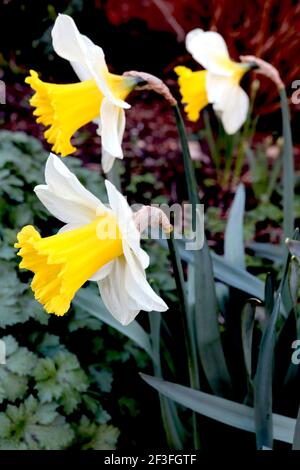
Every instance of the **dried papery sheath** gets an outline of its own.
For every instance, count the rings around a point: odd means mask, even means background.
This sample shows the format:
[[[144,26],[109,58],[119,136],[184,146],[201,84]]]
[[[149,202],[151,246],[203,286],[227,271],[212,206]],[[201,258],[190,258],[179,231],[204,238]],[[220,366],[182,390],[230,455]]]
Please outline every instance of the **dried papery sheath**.
[[[281,78],[278,70],[271,64],[267,62],[262,59],[252,55],[247,55],[245,56],[240,56],[241,61],[246,64],[253,66],[251,67],[256,66],[255,71],[265,76],[274,82],[278,90],[284,89],[285,86]]]
[[[134,215],[134,221],[136,226],[138,230],[141,234],[149,227],[160,228],[167,234],[171,233],[174,227],[170,223],[168,218],[164,212],[160,209],[156,207],[144,206],[138,211]]]
[[[150,90],[155,92],[161,95],[173,106],[177,103],[166,84],[162,80],[155,76],[151,74],[143,72],[133,71],[126,71],[123,75],[127,77],[132,77],[140,79],[144,84],[140,83],[134,88],[137,90]]]

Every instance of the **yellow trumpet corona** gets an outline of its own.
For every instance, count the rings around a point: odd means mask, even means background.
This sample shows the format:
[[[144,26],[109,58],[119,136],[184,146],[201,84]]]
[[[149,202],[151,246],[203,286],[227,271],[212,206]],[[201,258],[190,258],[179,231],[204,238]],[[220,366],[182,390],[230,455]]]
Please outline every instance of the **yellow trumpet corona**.
[[[206,76],[207,72],[203,70],[194,72],[188,68],[184,66],[177,66],[174,70],[178,76],[178,81],[182,98],[182,102],[185,106],[185,110],[190,120],[196,122],[199,118],[199,116],[202,109],[208,105],[208,99],[206,89]]]
[[[33,226],[26,226],[18,233],[18,242],[14,246],[19,249],[18,255],[22,257],[20,268],[31,270],[34,274],[31,286],[36,299],[42,304],[47,312],[62,316],[68,311],[70,304],[77,290],[97,271],[111,261],[123,254],[122,239],[115,217],[108,212],[89,223],[77,229],[42,238]]]
[[[64,157],[75,152],[76,148],[71,144],[71,138],[78,129],[90,122],[98,118],[103,97],[101,92],[94,79],[87,80],[72,84],[55,84],[44,82],[40,80],[36,71],[31,70],[30,75],[25,80],[35,92],[30,101],[31,105],[36,108],[34,114],[37,118],[37,122],[49,128],[44,133],[45,138],[52,146],[52,151]],[[116,97],[120,99],[125,99],[133,88],[133,82],[130,78],[109,74],[108,82]]]

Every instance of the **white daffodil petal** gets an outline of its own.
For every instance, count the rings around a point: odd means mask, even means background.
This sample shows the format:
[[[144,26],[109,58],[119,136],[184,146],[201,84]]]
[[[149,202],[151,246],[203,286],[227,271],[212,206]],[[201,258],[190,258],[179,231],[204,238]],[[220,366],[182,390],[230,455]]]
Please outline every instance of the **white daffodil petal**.
[[[52,41],[55,52],[61,57],[71,62],[73,68],[80,79],[81,80],[85,80],[94,76],[95,70],[96,67],[99,74],[99,83],[108,71],[103,51],[100,47],[95,45],[88,37],[80,33],[74,21],[70,16],[63,14],[59,14],[52,30]],[[102,86],[106,86],[105,81]]]
[[[92,75],[90,71],[87,67],[83,65],[80,62],[72,61],[70,63],[72,67],[80,81],[84,81],[88,80],[92,78]]]
[[[49,190],[49,187],[45,185],[39,185],[34,188],[34,190],[37,196],[42,203],[51,214],[59,220],[67,224],[72,223],[76,223],[83,224],[88,223],[96,217],[96,211],[91,209],[85,205],[77,201],[72,200],[56,195],[53,191]]]
[[[144,270],[148,267],[149,263],[149,257],[145,251],[140,247],[140,240],[141,236],[135,224],[133,219],[133,215],[132,211],[127,202],[125,197],[118,191],[113,184],[106,180],[105,183],[109,201],[110,206],[117,218],[119,227],[122,234],[123,240],[124,238],[123,249],[127,243],[138,258]]]
[[[46,183],[49,191],[62,200],[62,205],[64,200],[72,201],[86,207],[91,212],[96,213],[99,215],[106,210],[104,204],[81,184],[77,178],[67,167],[62,161],[62,159],[51,153],[46,161],[45,176]]]
[[[215,111],[221,118],[225,131],[229,134],[233,134],[239,130],[239,129],[244,123],[247,117],[249,106],[249,100],[248,96],[240,86],[228,77],[222,77],[214,74],[208,73],[206,82],[208,99],[210,103],[212,103]]]
[[[205,32],[201,29],[197,28],[189,32],[186,37],[186,47],[196,61],[202,65],[206,70],[210,72],[227,76],[232,75],[232,71],[230,68],[230,60],[226,43],[220,34],[212,31]]]
[[[98,282],[99,289],[101,297],[105,305],[112,315],[123,325],[128,325],[136,317],[140,310],[139,308],[133,308],[133,303],[126,290],[124,287],[124,275],[126,264],[124,257],[118,257],[112,264],[112,268],[110,274],[102,280]]]
[[[206,76],[206,88],[208,101],[212,104],[217,104],[222,110],[222,103],[226,98],[226,94],[232,85],[232,81],[230,77],[226,77],[218,75],[208,72]]]
[[[227,105],[224,110],[221,117],[224,128],[227,134],[233,134],[237,132],[242,126],[245,122],[247,118],[249,107],[249,97],[245,92],[240,86],[236,85],[232,89],[228,99]]]
[[[80,228],[85,224],[82,223],[67,223],[67,224],[60,228],[58,232],[59,233],[65,233],[70,231],[73,230]]]
[[[130,105],[121,99],[115,97],[108,84],[108,68],[106,64],[104,53],[101,47],[96,45],[86,36],[80,33],[73,19],[69,15],[60,14],[56,20],[52,32],[52,36],[53,48],[59,56],[69,61],[80,80],[86,80],[92,78],[95,80],[100,90],[111,102],[120,107],[124,108],[130,108]]]
[[[117,138],[121,149],[121,147],[126,124],[125,113],[123,109],[114,107],[116,108],[116,114],[118,115],[117,119],[117,128],[115,131],[114,138]],[[105,145],[102,140],[102,166],[104,173],[108,173],[112,169],[116,156],[105,149]],[[101,118],[98,124],[98,131],[99,135],[102,135],[102,131]],[[115,105],[110,105],[113,106]],[[105,133],[105,128],[104,131]],[[122,148],[121,151],[122,153]]]
[[[162,312],[168,310],[168,306],[166,304],[155,292],[147,281],[145,271],[137,258],[129,247],[124,251],[124,255],[127,262],[125,278],[125,288],[130,296],[139,306],[141,310],[150,311],[158,311]]]
[[[94,45],[94,47],[90,49],[86,57],[86,64],[92,77],[96,82],[100,90],[105,97],[113,104],[121,108],[128,109],[131,107],[128,103],[121,99],[115,97],[113,92],[110,87],[109,82],[109,74],[107,66],[105,60],[104,54],[102,50],[99,46]]]
[[[103,171],[107,174],[112,168],[114,164],[115,158],[115,157],[111,155],[103,148],[102,150],[102,154],[101,163]]]
[[[85,49],[82,38],[82,36],[78,30],[76,25],[74,21],[70,16],[63,14],[59,14],[56,20],[53,28],[51,33],[52,37],[53,48],[58,55],[63,58],[69,61],[78,62],[84,65],[85,61],[85,56],[84,58]]]
[[[113,104],[106,98],[104,98],[101,105],[101,109],[100,113],[101,117],[101,132],[102,144],[104,151],[111,155],[113,157],[123,159],[123,153],[121,144],[125,127],[125,114],[123,109]]]

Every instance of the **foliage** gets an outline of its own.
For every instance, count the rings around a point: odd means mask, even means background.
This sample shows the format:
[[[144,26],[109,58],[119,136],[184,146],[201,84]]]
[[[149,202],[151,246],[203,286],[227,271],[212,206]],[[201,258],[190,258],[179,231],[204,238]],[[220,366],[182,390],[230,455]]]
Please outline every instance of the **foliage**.
[[[237,428],[255,432],[257,449],[273,449],[274,439],[299,446],[298,433],[299,422],[286,416],[291,414],[295,417],[299,404],[298,393],[290,393],[298,384],[298,373],[293,362],[291,349],[299,333],[299,315],[297,297],[299,282],[298,262],[284,248],[267,244],[260,244],[261,254],[274,261],[273,276],[265,272],[264,285],[264,294],[251,299],[247,295],[249,288],[245,285],[238,289],[236,276],[246,275],[244,240],[245,192],[243,185],[239,185],[230,209],[224,236],[224,256],[219,258],[223,265],[222,280],[216,268],[216,255],[209,250],[205,239],[202,247],[191,253],[185,252],[184,247],[171,237],[169,243],[170,255],[181,305],[181,314],[183,318],[187,360],[189,367],[189,388],[162,380],[159,373],[155,377],[143,376],[144,380],[164,396],[196,412]],[[280,158],[283,170],[281,189],[283,197],[283,209],[278,209],[278,217],[283,223],[283,237],[294,228],[294,183],[293,152],[286,94],[283,89],[280,93],[282,109],[283,129],[283,151]],[[199,199],[199,195],[193,184],[194,170],[190,164],[189,148],[181,119],[177,123],[183,151],[183,158],[190,203],[195,206]],[[201,426],[193,412],[192,416],[194,445],[199,448],[201,440]],[[188,263],[187,279],[184,278],[180,253],[184,263]],[[203,381],[199,371],[200,366],[206,381],[196,384],[195,375]],[[298,228],[292,236],[296,241],[300,237]],[[281,397],[289,395],[289,407]],[[212,277],[223,282],[222,290]],[[280,411],[284,416],[273,414],[274,409]],[[176,430],[177,426],[173,417],[172,424]],[[172,432],[168,424],[165,432]],[[245,407],[241,402],[247,403],[251,407]],[[210,273],[213,265],[214,276]],[[212,392],[214,396],[202,392]],[[266,212],[271,219],[273,214]]]
[[[30,277],[18,269],[18,260],[13,246],[18,230],[25,224],[33,224],[43,231],[55,230],[59,228],[55,219],[50,218],[34,194],[33,187],[44,180],[44,166],[46,155],[39,142],[23,133],[0,131],[0,240],[0,337],[6,345],[6,364],[0,366],[0,449],[63,449],[72,447],[84,449],[115,449],[120,432],[111,422],[111,417],[102,405],[111,391],[114,378],[111,365],[119,363],[125,364],[134,357],[142,368],[145,364],[145,356],[137,351],[130,341],[126,341],[112,330],[108,330],[99,319],[91,316],[82,308],[73,306],[67,318],[58,323],[56,319],[46,314],[35,300],[29,287]],[[70,158],[67,164],[90,190],[103,199],[104,189],[98,175],[82,167],[79,160]],[[84,333],[89,335],[89,349],[86,353],[75,338]],[[98,336],[101,329],[105,330],[105,341]],[[117,339],[118,347],[114,345]]]

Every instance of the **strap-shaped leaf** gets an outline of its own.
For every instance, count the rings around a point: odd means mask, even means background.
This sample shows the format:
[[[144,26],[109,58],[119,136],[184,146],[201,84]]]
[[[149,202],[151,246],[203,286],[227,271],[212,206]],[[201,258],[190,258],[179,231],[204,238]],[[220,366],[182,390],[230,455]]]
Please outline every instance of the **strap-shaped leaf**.
[[[280,310],[281,302],[281,296],[278,294],[271,317],[262,337],[259,354],[256,374],[255,378],[254,399],[255,421],[257,448],[261,449],[264,447],[272,448],[273,446],[272,402],[273,363],[274,349],[275,345],[276,325]]]
[[[184,429],[179,419],[176,404],[165,396],[160,394],[159,396],[162,419],[168,444],[173,449],[179,450],[183,449]],[[161,320],[161,314],[158,312],[150,312],[149,317],[150,323],[153,352],[155,359],[153,366],[155,377],[162,377],[160,353],[160,342]]]
[[[224,259],[224,257],[217,254],[210,250],[210,254],[212,262],[214,278],[222,282],[227,285],[231,286],[261,300],[264,300],[264,282],[248,272],[233,265]],[[184,242],[177,241],[178,250],[182,259],[188,263],[195,264],[194,252],[185,250]],[[166,248],[166,242],[162,239],[159,243]]]
[[[239,429],[251,432],[255,432],[254,417],[254,409],[245,405],[222,398],[207,394],[203,392],[194,390],[187,387],[143,374],[141,374],[142,379],[146,381],[151,386],[161,393],[188,408],[217,421]],[[276,414],[273,414],[273,431],[274,439],[284,442],[291,443],[293,442],[296,420],[291,418]]]
[[[283,134],[284,143],[283,150],[283,201],[284,223],[284,237],[288,237],[292,236],[294,229],[294,178],[295,180],[294,171],[294,162],[292,138],[288,101],[285,89],[283,88],[279,92],[280,96],[282,116]]]
[[[228,396],[231,389],[231,381],[224,355],[220,334],[220,327],[218,319],[218,306],[215,289],[214,280],[212,273],[212,264],[207,243],[205,243],[202,249],[194,252],[195,262],[195,315],[196,333],[198,348],[202,366],[210,386],[215,394],[223,396]]]
[[[254,325],[255,315],[256,306],[260,304],[256,299],[250,299],[245,305],[242,312],[241,319],[241,327],[242,341],[244,357],[245,364],[248,377],[248,381],[251,382],[253,369],[252,368],[252,345]]]
[[[112,327],[132,340],[140,347],[146,351],[149,356],[153,358],[153,353],[148,334],[145,331],[135,320],[125,327],[115,319],[108,311],[104,305],[99,295],[98,295],[89,289],[80,289],[75,298],[73,303],[90,314]]]
[[[245,207],[245,189],[243,184],[240,184],[237,189],[235,196],[230,209],[224,237],[224,258],[229,262],[237,266],[242,269],[245,269],[244,240],[243,242],[243,223]]]
[[[295,430],[294,434],[293,443],[293,450],[300,450],[300,408],[299,406],[298,414],[296,422]]]

